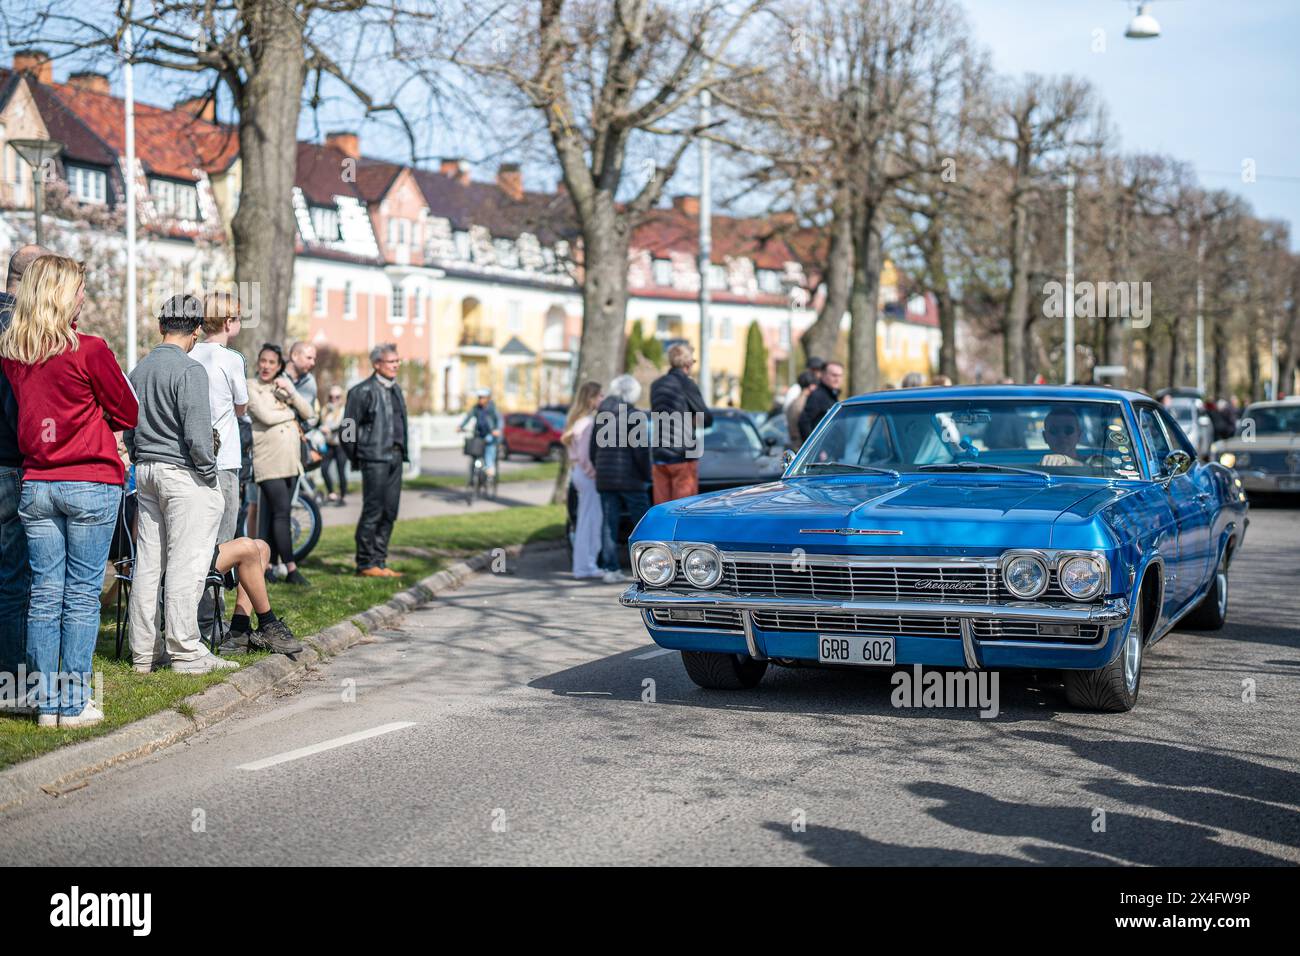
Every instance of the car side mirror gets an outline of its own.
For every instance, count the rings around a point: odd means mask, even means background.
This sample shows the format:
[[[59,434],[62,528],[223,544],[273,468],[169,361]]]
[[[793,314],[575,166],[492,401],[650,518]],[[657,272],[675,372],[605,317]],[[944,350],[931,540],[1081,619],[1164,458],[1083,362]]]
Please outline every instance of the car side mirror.
[[[1163,461],[1163,478],[1174,478],[1189,471],[1193,463],[1192,457],[1183,450],[1175,450],[1167,454]]]
[[[786,449],[782,456],[781,461],[783,469],[788,470],[795,458],[795,452],[791,449]]]

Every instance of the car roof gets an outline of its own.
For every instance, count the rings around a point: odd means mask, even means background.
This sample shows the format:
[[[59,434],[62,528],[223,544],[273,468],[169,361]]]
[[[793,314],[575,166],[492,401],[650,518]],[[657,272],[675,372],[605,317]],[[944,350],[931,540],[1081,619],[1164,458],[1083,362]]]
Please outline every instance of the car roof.
[[[941,399],[1007,399],[1011,398],[1030,399],[1092,401],[1154,401],[1151,397],[1141,392],[1098,386],[1071,385],[975,385],[971,386],[938,386],[885,390],[853,396],[844,400],[845,404],[858,404],[883,401],[917,401]]]

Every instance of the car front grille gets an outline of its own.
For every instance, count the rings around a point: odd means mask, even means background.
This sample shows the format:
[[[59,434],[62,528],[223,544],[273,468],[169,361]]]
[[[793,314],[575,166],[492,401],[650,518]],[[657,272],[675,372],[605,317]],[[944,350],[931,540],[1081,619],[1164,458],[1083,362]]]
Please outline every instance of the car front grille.
[[[980,641],[1017,641],[1070,644],[1094,644],[1101,638],[1102,628],[1098,625],[1078,625],[1073,627],[1075,634],[1063,633],[1060,626],[1031,621],[995,620],[976,620],[972,622],[973,636]]]
[[[936,617],[908,617],[893,615],[877,615],[774,610],[753,612],[755,626],[764,631],[781,631],[854,634],[866,636],[910,636],[960,639],[960,624],[956,618]]]
[[[726,593],[784,597],[809,597],[821,600],[906,601],[950,602],[955,601],[989,602],[1018,600],[1003,586],[998,568],[989,566],[953,564],[926,564],[868,565],[844,562],[839,564],[823,563],[823,559],[803,562],[791,557],[773,561],[725,559],[723,577],[716,590]],[[1069,601],[1060,587],[1053,568],[1049,573],[1049,586],[1037,601]]]
[[[707,609],[673,610],[660,608],[653,611],[655,623],[666,627],[695,628],[713,630],[744,631],[740,612],[722,609]]]

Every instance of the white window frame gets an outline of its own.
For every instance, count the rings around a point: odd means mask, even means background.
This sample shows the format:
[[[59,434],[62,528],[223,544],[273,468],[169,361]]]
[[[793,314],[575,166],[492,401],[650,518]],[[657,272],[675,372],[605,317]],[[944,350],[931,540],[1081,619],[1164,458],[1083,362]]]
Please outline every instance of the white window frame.
[[[405,295],[400,282],[393,282],[392,293],[389,300],[390,304],[390,321],[394,324],[405,324],[407,320],[405,305]]]
[[[325,282],[323,277],[318,276],[315,280],[313,288],[314,296],[313,310],[315,315],[322,316],[326,314],[327,310]]]
[[[673,269],[671,259],[655,258],[652,261],[653,280],[656,286],[671,287],[673,283]]]
[[[356,315],[355,306],[355,297],[352,279],[344,281],[343,298],[343,314],[345,319],[355,319]]]

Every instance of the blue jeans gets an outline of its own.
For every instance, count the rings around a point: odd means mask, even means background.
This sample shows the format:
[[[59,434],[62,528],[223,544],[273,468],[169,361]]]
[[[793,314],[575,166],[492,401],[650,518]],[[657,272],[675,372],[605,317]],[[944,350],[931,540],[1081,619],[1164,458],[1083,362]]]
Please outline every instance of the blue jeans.
[[[29,567],[26,535],[18,513],[21,487],[21,469],[0,466],[0,673],[16,674],[26,655],[26,623],[31,576]]]
[[[489,470],[495,470],[497,460],[498,444],[498,438],[494,435],[490,434],[485,437],[484,465]]]
[[[26,534],[32,574],[27,627],[27,665],[29,681],[36,681],[34,694],[29,699],[41,714],[79,715],[92,697],[90,677],[100,621],[99,597],[123,487],[93,481],[24,481],[20,501],[20,513]]]
[[[618,536],[622,518],[627,515],[635,525],[649,508],[649,497],[647,491],[601,491],[600,495],[603,515],[601,546],[598,567],[604,571],[613,571],[620,570]]]

